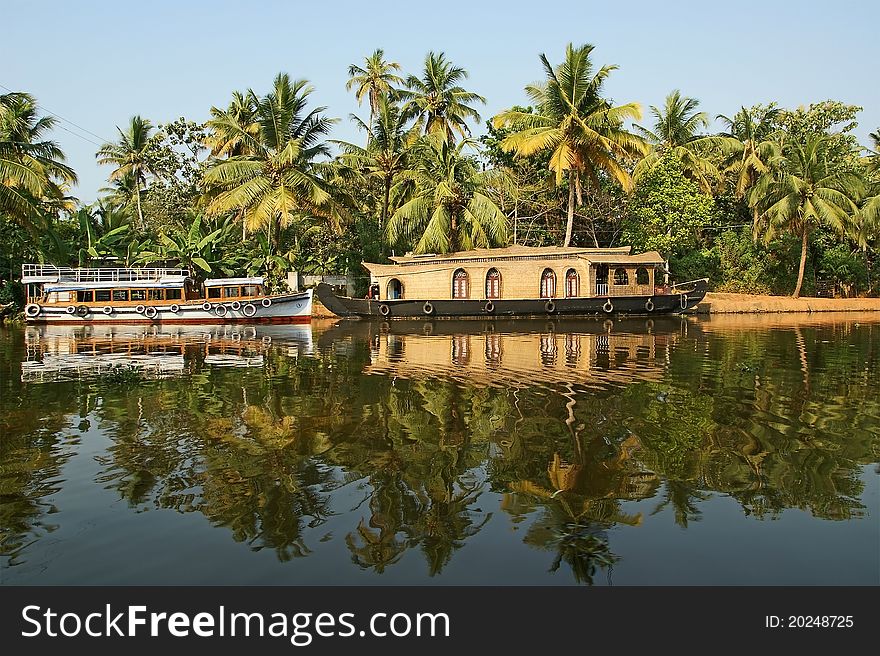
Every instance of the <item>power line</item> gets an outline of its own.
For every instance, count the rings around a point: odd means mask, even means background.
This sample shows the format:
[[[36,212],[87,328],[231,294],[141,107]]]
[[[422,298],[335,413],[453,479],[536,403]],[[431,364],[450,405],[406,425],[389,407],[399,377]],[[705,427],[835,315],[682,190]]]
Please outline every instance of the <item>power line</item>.
[[[65,122],[90,135],[99,139],[103,143],[96,143],[85,137],[65,128],[62,126],[58,126],[70,133],[100,147],[100,146],[111,141],[85,128],[53,111],[41,103],[37,103],[41,109],[50,115]],[[0,83],[0,87],[11,93],[16,93],[15,91]]]
[[[96,142],[68,129],[62,125],[58,125],[57,127],[69,133],[70,134],[96,146],[101,147],[103,144]]]

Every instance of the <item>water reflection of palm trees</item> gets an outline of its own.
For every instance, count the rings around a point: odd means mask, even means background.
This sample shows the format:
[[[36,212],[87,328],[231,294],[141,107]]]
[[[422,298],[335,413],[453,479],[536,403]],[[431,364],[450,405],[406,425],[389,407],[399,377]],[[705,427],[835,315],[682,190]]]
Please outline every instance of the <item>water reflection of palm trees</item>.
[[[320,551],[330,518],[344,526],[327,539],[342,539],[357,567],[380,573],[402,566],[405,553],[420,553],[427,573],[438,574],[494,516],[527,526],[525,544],[548,552],[548,565],[587,583],[616,562],[609,527],[638,525],[649,518],[627,513],[626,502],[654,498],[654,509],[685,527],[699,516],[706,497],[724,493],[753,517],[775,517],[788,508],[801,508],[825,520],[864,516],[862,467],[880,454],[876,420],[880,415],[876,334],[850,333],[838,344],[816,329],[720,334],[679,327],[617,333],[600,324],[567,331],[556,325],[489,331],[476,321],[468,331],[438,322],[428,330],[365,324],[353,332],[329,334],[314,355],[297,339],[259,339],[260,367],[218,367],[192,357],[185,375],[116,387],[86,377],[36,385],[23,383],[18,369],[0,382],[0,481],[2,488],[3,553],[26,560],[28,543],[53,527],[51,499],[84,420],[113,443],[98,455],[98,485],[112,489],[135,510],[151,507],[200,514],[252,550],[271,549],[284,561]],[[339,501],[358,484],[364,486],[364,503],[351,510]],[[23,338],[11,357],[26,361]],[[810,385],[804,386],[804,357]]]

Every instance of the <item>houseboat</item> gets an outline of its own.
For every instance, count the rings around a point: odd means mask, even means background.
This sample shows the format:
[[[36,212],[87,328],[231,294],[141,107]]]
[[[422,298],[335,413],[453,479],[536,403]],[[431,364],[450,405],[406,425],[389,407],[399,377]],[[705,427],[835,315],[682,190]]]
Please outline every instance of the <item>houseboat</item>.
[[[309,322],[312,310],[312,291],[272,295],[265,294],[263,277],[215,278],[199,282],[190,277],[185,269],[157,268],[72,268],[35,264],[23,264],[22,281],[26,288],[27,302],[25,309],[26,320],[31,323],[73,324],[119,324],[142,323],[209,324],[241,323],[252,324]]]
[[[328,285],[318,285],[316,292],[324,306],[339,316],[387,319],[398,318],[416,318],[524,316],[653,315],[684,312],[696,306],[706,294],[708,279],[703,279],[672,285],[667,284],[663,258],[655,251],[632,255],[631,247],[599,248],[510,246],[506,248],[471,250],[440,255],[432,254],[391,257],[393,264],[362,263],[372,276],[371,292],[363,299],[337,296]]]

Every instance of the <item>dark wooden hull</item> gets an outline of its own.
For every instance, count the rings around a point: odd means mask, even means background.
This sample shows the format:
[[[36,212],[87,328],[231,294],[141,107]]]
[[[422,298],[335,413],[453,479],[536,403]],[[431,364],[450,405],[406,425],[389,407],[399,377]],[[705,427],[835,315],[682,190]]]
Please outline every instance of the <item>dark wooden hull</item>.
[[[338,316],[383,319],[494,318],[573,316],[603,316],[630,315],[649,316],[682,313],[695,307],[705,297],[708,279],[694,281],[683,293],[649,296],[631,296],[537,299],[500,299],[491,301],[474,299],[436,300],[415,300],[405,299],[381,301],[370,299],[359,299],[337,296],[328,284],[320,283],[316,289],[316,294],[325,307]]]

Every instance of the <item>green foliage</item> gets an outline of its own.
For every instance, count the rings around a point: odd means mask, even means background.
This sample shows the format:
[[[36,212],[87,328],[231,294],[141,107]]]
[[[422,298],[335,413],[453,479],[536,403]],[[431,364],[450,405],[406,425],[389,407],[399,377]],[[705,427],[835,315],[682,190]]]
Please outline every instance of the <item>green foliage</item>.
[[[630,215],[623,231],[623,242],[632,244],[635,250],[656,250],[666,256],[680,254],[698,244],[701,229],[711,224],[715,209],[714,198],[700,191],[698,184],[685,177],[682,163],[671,153],[659,160],[638,182],[630,208]]]
[[[837,291],[844,296],[852,296],[867,290],[869,283],[867,263],[863,253],[855,252],[845,244],[835,244],[821,254],[818,265],[819,277],[836,281]]]
[[[467,71],[448,60],[443,52],[437,53],[429,52],[424,61],[422,76],[408,75],[404,81],[404,88],[394,90],[392,98],[403,102],[403,118],[414,120],[416,126],[424,130],[424,134],[439,134],[444,139],[454,142],[455,134],[465,137],[471,134],[466,120],[480,121],[480,116],[474,105],[478,103],[486,104],[485,98],[462,87],[459,83],[468,78]]]
[[[789,137],[804,144],[811,137],[817,135],[828,135],[827,144],[827,156],[838,162],[847,162],[852,169],[858,168],[854,154],[859,151],[859,145],[852,132],[858,125],[856,116],[863,108],[858,106],[845,104],[839,101],[828,100],[791,110],[781,110],[775,118],[776,123],[782,128]]]
[[[143,253],[140,258],[142,262],[162,262],[167,265],[187,269],[190,276],[198,280],[211,276],[226,275],[234,275],[239,272],[246,258],[246,251],[240,247],[241,241],[240,233],[234,224],[231,216],[224,219],[207,219],[199,213],[191,213],[189,225],[185,228],[174,227],[167,232],[160,233],[151,251]]]
[[[308,103],[314,88],[305,80],[292,81],[287,74],[281,73],[275,78],[271,92],[259,98],[251,89],[248,94],[253,103],[253,124],[242,125],[223,118],[209,121],[208,126],[214,133],[212,140],[238,145],[240,154],[211,161],[203,180],[210,200],[206,211],[209,216],[236,215],[242,220],[247,231],[267,230],[272,237],[273,245],[280,246],[282,230],[307,216],[320,216],[338,224],[339,211],[321,176],[317,159],[330,154],[323,140],[335,120],[324,116],[325,107],[309,108]]]
[[[748,227],[737,230],[723,231],[716,240],[716,248],[718,253],[719,273],[714,286],[719,291],[758,294],[786,294],[796,282],[799,245],[798,239],[790,236],[765,244],[754,240]],[[807,289],[812,289],[812,275],[807,278]]]
[[[420,146],[415,170],[409,171],[402,181],[392,190],[393,194],[407,199],[391,217],[387,224],[386,237],[389,244],[410,247],[417,253],[442,253],[508,244],[508,230],[506,217],[486,193],[489,175],[479,170],[477,162],[466,154],[464,149],[473,146],[474,141],[464,140],[456,146],[441,135],[435,134],[425,139]]]
[[[582,185],[590,184],[594,190],[600,186],[599,175],[606,175],[628,190],[632,184],[625,163],[646,153],[644,140],[626,130],[625,121],[641,118],[641,109],[637,102],[616,106],[603,96],[603,86],[611,72],[617,69],[617,65],[607,65],[596,70],[591,57],[594,46],[588,43],[576,48],[568,43],[564,61],[556,67],[552,66],[545,55],[540,56],[546,78],[545,82],[526,86],[526,92],[535,105],[535,111],[520,112],[515,108],[501,112],[492,121],[496,127],[510,128],[512,132],[501,143],[502,149],[525,158],[540,153],[550,153],[548,168],[554,173],[557,187],[568,179],[568,200],[564,246],[569,246],[572,240],[576,199],[582,199]]]
[[[721,278],[721,267],[719,251],[717,248],[705,248],[686,251],[679,256],[670,256],[670,269],[674,274],[675,280],[680,282],[702,278],[709,278],[710,283],[717,285]]]

